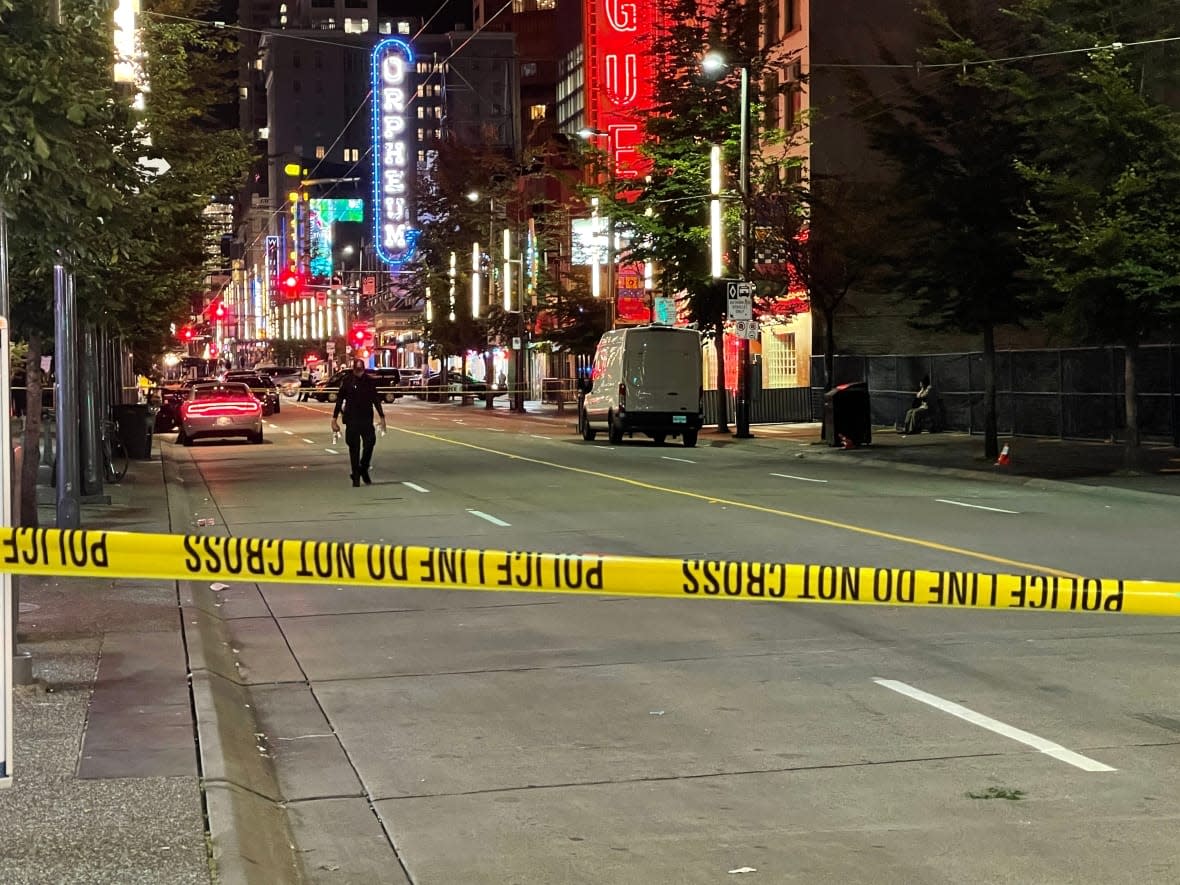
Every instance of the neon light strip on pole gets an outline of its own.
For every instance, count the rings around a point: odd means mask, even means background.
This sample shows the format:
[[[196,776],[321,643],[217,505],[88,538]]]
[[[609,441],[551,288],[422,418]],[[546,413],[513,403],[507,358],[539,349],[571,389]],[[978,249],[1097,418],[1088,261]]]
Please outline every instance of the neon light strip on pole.
[[[504,310],[509,313],[512,309],[512,286],[510,253],[511,247],[511,234],[509,229],[505,228],[503,232],[503,276]]]
[[[720,199],[721,187],[721,147],[714,144],[711,149],[710,160],[710,192],[713,196],[710,202],[711,275],[715,279],[723,277],[723,237],[721,203]]]
[[[474,242],[472,249],[472,303],[471,305],[472,317],[477,319],[480,315],[481,289],[480,260],[480,250],[478,242]]]

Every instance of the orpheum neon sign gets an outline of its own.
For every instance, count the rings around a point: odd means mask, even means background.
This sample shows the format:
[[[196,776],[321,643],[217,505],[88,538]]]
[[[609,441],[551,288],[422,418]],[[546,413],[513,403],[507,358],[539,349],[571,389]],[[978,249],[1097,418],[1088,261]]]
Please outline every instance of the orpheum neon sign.
[[[589,126],[608,134],[607,147],[615,176],[623,185],[623,197],[627,192],[625,181],[644,178],[650,168],[650,161],[639,153],[639,147],[643,140],[643,120],[652,113],[654,93],[655,65],[651,53],[660,11],[659,0],[589,0],[587,7],[585,44],[588,48],[587,69],[587,114]]]
[[[372,72],[374,192],[373,214],[378,257],[386,264],[399,267],[412,257],[419,232],[414,229],[413,196],[416,151],[409,122],[409,106],[414,94],[412,78],[414,57],[411,47],[401,39],[389,38],[376,44],[372,56]]]

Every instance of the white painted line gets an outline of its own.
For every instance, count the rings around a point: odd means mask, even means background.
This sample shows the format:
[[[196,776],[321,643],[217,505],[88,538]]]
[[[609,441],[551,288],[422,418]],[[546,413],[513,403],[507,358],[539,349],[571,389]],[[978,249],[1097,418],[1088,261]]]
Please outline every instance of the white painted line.
[[[421,493],[428,493],[429,490],[415,483],[404,480],[402,484],[411,489],[417,491]]]
[[[293,435],[293,431],[288,430],[284,430],[283,432],[288,435]]]
[[[273,429],[278,429],[278,425],[272,422],[268,422],[270,427]]]
[[[312,444],[312,445],[316,444],[314,440],[306,438],[302,438],[302,439],[305,443]]]
[[[1010,510],[973,504],[947,499],[936,499],[936,502],[974,509],[978,509],[993,512],[1015,515],[1019,515],[1019,512]]]
[[[548,440],[552,438],[546,436],[535,434],[530,434],[530,437],[539,439]]]
[[[501,520],[495,517],[478,510],[468,509],[467,512],[473,515],[499,526],[506,527],[510,527],[510,523]]]
[[[340,453],[336,450],[331,448],[325,448],[325,451],[332,454],[338,454]]]
[[[1031,747],[1054,758],[1088,772],[1110,772],[1116,769],[1077,753],[1053,742],[976,712],[968,708],[913,687],[900,681],[878,678],[873,678],[874,683],[936,708],[985,729]]]
[[[790,479],[807,482],[818,483],[828,483],[828,480],[810,478],[801,476],[776,473],[769,474],[776,477]]]
[[[504,428],[484,428],[492,432],[506,432]]]
[[[692,460],[686,459],[667,456],[661,456],[663,460],[666,460],[684,463],[694,464],[698,462]]]

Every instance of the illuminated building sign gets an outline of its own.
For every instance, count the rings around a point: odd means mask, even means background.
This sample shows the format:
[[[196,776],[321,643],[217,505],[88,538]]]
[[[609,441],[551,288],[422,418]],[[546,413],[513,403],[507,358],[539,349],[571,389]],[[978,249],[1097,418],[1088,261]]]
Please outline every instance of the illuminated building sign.
[[[314,278],[330,278],[333,274],[333,223],[338,222],[364,222],[364,201],[359,199],[335,198],[313,198],[308,201],[309,208],[308,235],[309,273]]]
[[[651,162],[638,152],[643,139],[643,119],[650,114],[654,101],[655,64],[651,53],[660,9],[658,0],[591,0],[587,5],[584,42],[586,47],[586,110],[589,127],[606,133],[610,162],[626,196],[626,181],[643,178],[649,170]]]
[[[267,236],[265,240],[266,280],[269,294],[272,298],[276,296],[279,278],[280,260],[280,238],[276,236]]]
[[[409,121],[409,106],[414,94],[414,55],[408,43],[395,38],[386,38],[375,46],[372,57],[372,75],[374,190],[375,241],[377,254],[384,263],[397,267],[411,259],[418,233],[413,227],[413,196],[416,150]]]

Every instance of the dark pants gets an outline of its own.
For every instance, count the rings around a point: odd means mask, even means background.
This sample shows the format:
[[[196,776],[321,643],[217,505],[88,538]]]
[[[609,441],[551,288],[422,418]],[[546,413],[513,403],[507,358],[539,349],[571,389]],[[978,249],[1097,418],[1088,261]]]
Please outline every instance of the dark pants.
[[[356,425],[346,425],[345,438],[349,451],[352,474],[354,478],[368,472],[376,439],[375,426],[371,423]]]

